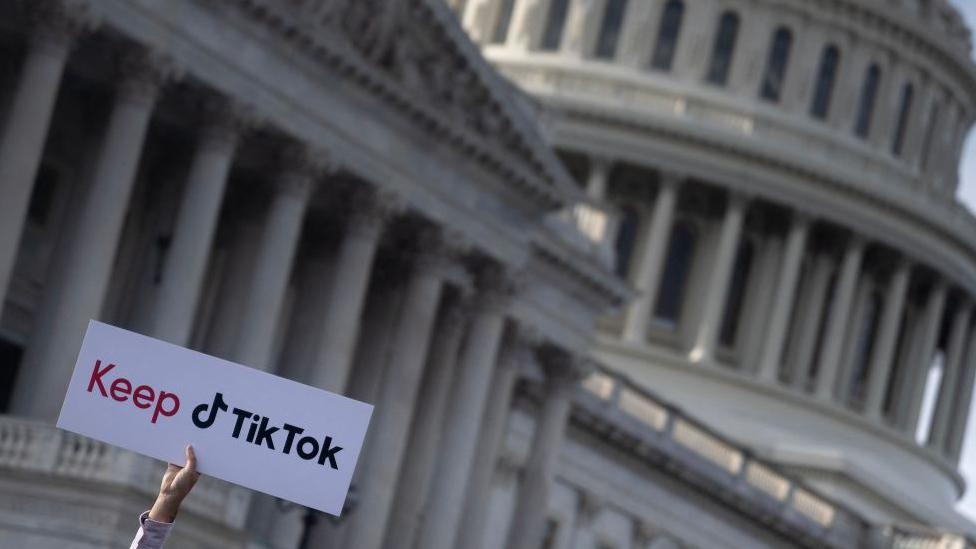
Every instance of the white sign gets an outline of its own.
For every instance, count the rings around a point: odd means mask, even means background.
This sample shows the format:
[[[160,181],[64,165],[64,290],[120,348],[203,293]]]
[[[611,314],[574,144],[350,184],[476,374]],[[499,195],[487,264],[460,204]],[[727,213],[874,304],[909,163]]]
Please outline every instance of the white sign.
[[[185,444],[194,445],[200,472],[338,516],[342,509],[372,413],[371,405],[98,322],[90,322],[57,423],[58,427],[169,462],[183,464]]]

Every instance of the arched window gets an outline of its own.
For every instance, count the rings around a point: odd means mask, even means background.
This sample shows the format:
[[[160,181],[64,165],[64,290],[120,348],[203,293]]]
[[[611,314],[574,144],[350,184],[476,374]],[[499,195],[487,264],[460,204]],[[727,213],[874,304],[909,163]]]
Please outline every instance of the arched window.
[[[914,92],[914,88],[911,83],[907,83],[902,87],[901,97],[899,105],[898,116],[895,129],[894,138],[892,142],[892,152],[896,157],[902,154],[907,127],[912,108]]]
[[[720,344],[727,347],[733,347],[737,336],[740,318],[742,311],[750,273],[752,268],[754,252],[754,247],[749,240],[743,240],[739,247],[727,295],[720,332]]]
[[[680,320],[685,291],[691,271],[697,239],[694,229],[687,222],[679,222],[674,225],[670,238],[667,259],[662,275],[655,306],[654,315],[655,319],[672,326],[677,325]]]
[[[932,143],[934,139],[935,130],[940,118],[940,107],[938,103],[933,103],[927,123],[926,131],[923,137],[920,168],[922,172],[927,172],[930,161],[930,157],[932,152]]]
[[[608,0],[605,7],[600,31],[595,52],[595,57],[603,59],[612,59],[615,57],[624,15],[627,7],[627,0]]]
[[[774,34],[768,56],[765,73],[763,77],[760,93],[761,98],[774,102],[779,102],[785,81],[785,76],[793,40],[792,32],[784,27],[779,27]]]
[[[706,81],[712,84],[726,85],[731,67],[739,26],[739,16],[733,12],[725,12],[720,18],[709,66],[706,76]]]
[[[861,138],[867,138],[870,132],[876,100],[880,82],[880,67],[876,64],[872,64],[866,71],[861,90],[855,124],[855,134]]]
[[[568,11],[568,0],[552,0],[550,4],[545,28],[540,48],[547,51],[553,51],[558,49],[560,45]]]
[[[669,0],[664,7],[658,31],[657,41],[652,57],[651,67],[656,70],[667,71],[671,70],[681,29],[685,4],[680,0]]]
[[[840,58],[840,54],[838,48],[833,45],[829,45],[823,52],[818,70],[813,99],[810,110],[812,116],[819,119],[826,119],[830,108],[830,104],[839,66]]]
[[[514,0],[501,0],[492,36],[491,42],[495,44],[502,44],[506,42],[512,17],[514,6]]]
[[[629,272],[630,264],[637,238],[637,234],[640,221],[639,213],[633,207],[625,206],[622,210],[620,224],[617,232],[615,244],[615,271],[617,275],[626,278]]]

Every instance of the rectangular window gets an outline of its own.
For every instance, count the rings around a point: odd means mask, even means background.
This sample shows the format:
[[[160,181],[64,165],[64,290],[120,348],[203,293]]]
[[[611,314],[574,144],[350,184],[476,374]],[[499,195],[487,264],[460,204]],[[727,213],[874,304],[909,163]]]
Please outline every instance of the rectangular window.
[[[502,0],[499,9],[494,30],[492,36],[491,43],[496,44],[502,44],[506,42],[508,34],[514,6],[514,0]]]
[[[568,11],[568,0],[552,0],[550,6],[542,41],[540,49],[547,51],[554,51],[559,49],[561,42],[564,28]]]
[[[627,5],[627,0],[608,0],[604,12],[603,20],[599,37],[597,43],[595,54],[596,58],[607,59],[612,59],[615,57],[622,27],[623,20]]]

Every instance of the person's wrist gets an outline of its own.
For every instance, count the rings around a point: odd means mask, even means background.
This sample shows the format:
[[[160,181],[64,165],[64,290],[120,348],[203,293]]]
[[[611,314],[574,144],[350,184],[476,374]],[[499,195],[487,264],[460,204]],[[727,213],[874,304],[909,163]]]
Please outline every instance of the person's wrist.
[[[174,522],[181,503],[181,498],[171,495],[163,494],[159,494],[156,499],[149,513],[148,518],[157,522],[170,523]]]

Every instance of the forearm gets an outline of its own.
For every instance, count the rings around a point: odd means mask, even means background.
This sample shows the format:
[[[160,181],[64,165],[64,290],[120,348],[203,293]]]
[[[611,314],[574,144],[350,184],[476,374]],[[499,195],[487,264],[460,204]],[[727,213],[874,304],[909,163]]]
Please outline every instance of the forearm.
[[[129,549],[161,549],[168,536],[173,525],[172,522],[162,522],[155,519],[151,518],[151,511],[146,511],[140,517],[140,525],[135,537],[132,542]]]

